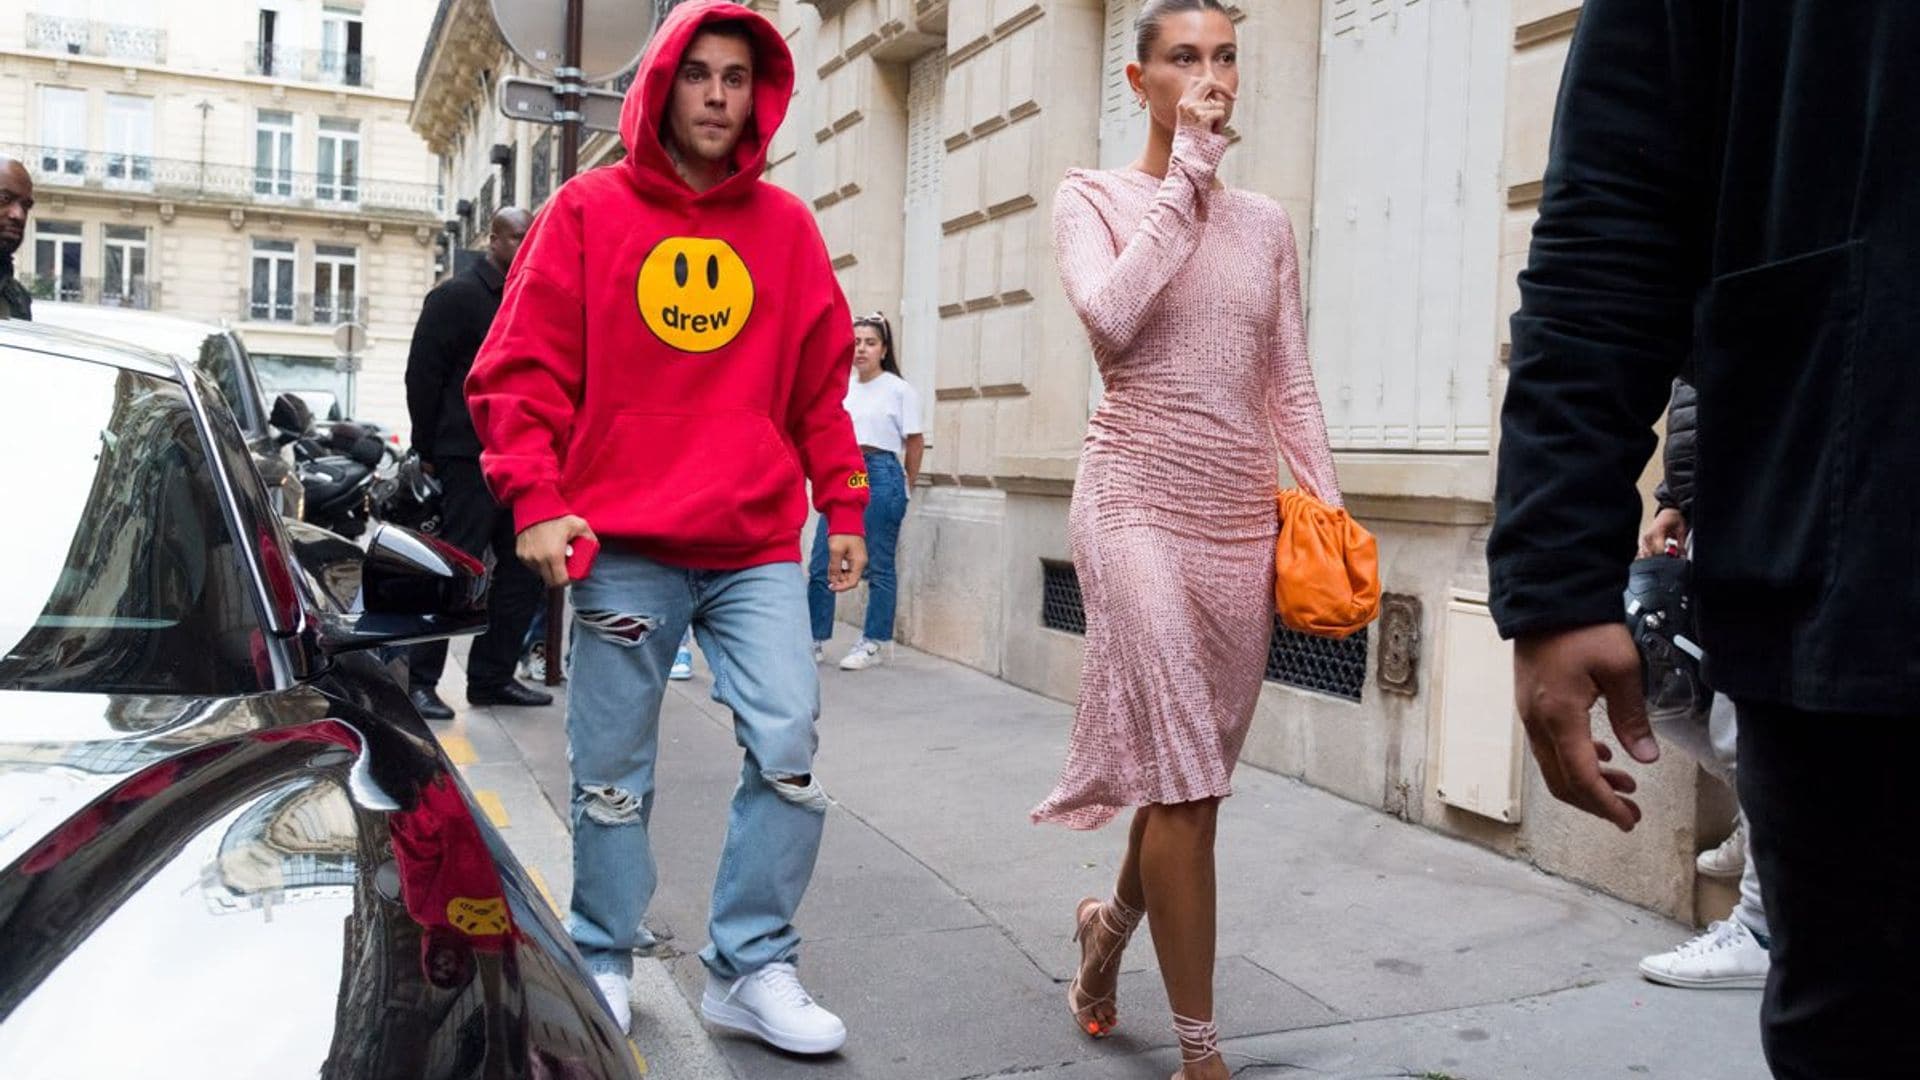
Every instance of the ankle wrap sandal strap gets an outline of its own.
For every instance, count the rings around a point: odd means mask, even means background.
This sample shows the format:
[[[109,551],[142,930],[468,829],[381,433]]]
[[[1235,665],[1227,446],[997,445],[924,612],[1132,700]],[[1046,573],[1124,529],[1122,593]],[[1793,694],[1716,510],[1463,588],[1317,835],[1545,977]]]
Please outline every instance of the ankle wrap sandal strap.
[[[1097,915],[1102,926],[1108,933],[1115,935],[1116,941],[1100,958],[1099,969],[1104,972],[1118,959],[1144,916],[1144,912],[1132,908],[1115,896],[1100,905]]]
[[[1213,1020],[1196,1020],[1175,1014],[1172,1025],[1180,1045],[1183,1064],[1197,1064],[1219,1054],[1219,1029]]]

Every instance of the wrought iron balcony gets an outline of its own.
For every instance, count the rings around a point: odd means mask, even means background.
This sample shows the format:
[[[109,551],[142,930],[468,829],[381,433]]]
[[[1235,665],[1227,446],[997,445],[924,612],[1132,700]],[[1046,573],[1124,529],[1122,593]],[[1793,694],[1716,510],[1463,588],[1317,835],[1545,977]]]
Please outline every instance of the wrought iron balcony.
[[[41,146],[0,144],[0,153],[27,163],[37,185],[44,189],[71,188],[151,195],[167,199],[220,201],[267,208],[315,209],[349,213],[377,210],[442,215],[442,200],[437,185],[371,180],[349,173],[302,173],[260,166],[210,164],[178,159]]]
[[[367,297],[348,293],[320,294],[287,292],[273,289],[242,288],[239,292],[238,316],[241,320],[302,326],[328,326],[351,322],[367,323],[370,307]]]
[[[167,36],[165,31],[155,28],[103,22],[79,18],[37,14],[28,14],[26,28],[27,48],[78,56],[101,57],[159,64],[166,63]]]
[[[374,75],[372,58],[363,53],[322,49],[296,49],[273,43],[247,42],[247,74],[275,78],[356,87],[371,87]]]
[[[79,303],[144,310],[159,309],[161,301],[160,283],[143,280],[128,282],[115,279],[84,278],[67,276],[45,277],[21,276],[22,283],[37,301]]]

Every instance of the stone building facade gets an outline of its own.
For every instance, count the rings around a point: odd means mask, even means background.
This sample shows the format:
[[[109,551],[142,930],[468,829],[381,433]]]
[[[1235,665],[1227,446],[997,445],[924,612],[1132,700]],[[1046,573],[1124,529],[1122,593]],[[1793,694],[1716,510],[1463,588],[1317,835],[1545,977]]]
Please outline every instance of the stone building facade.
[[[1484,559],[1507,332],[1541,181],[1555,92],[1578,5],[1568,0],[1240,0],[1243,87],[1224,179],[1273,196],[1291,212],[1305,252],[1311,347],[1348,502],[1379,537],[1389,612],[1364,640],[1331,647],[1281,635],[1245,759],[1684,919],[1696,914],[1691,855],[1727,829],[1727,799],[1677,754],[1642,774],[1647,824],[1628,837],[1552,801],[1525,755],[1510,695],[1510,654],[1487,617]],[[1085,336],[1056,279],[1050,247],[1050,199],[1068,167],[1121,166],[1137,154],[1146,128],[1123,80],[1137,0],[768,0],[801,61],[800,99],[777,143],[771,178],[811,200],[855,311],[897,311],[903,370],[932,408],[927,464],[902,541],[901,640],[1054,697],[1075,697],[1082,647],[1066,540],[1066,513],[1087,418],[1100,393]]]
[[[433,158],[407,124],[413,69],[430,13],[410,0],[204,0],[26,0],[0,21],[0,152],[22,160],[35,177],[38,205],[16,262],[43,302],[73,301],[141,307],[230,324],[239,329],[271,386],[325,392],[359,416],[404,428],[403,367],[414,317],[433,276],[433,242],[443,222]],[[343,322],[359,322],[369,330],[370,346],[347,364],[332,339]]]

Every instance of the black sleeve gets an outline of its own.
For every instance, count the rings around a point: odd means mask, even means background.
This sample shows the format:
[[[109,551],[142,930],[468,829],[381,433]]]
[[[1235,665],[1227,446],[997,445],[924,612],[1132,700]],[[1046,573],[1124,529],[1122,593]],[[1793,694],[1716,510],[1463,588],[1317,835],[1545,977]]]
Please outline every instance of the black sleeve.
[[[1697,393],[1691,384],[1682,379],[1674,381],[1672,398],[1668,410],[1667,434],[1663,456],[1663,479],[1656,492],[1656,499],[1661,507],[1676,509],[1690,518],[1693,500],[1696,452],[1695,433],[1697,422]]]
[[[445,385],[453,370],[451,332],[458,322],[453,316],[454,304],[449,283],[433,290],[426,297],[412,337],[405,376],[406,395],[412,429],[412,444],[423,460],[433,461],[434,441],[438,433]]]
[[[1540,213],[1512,327],[1510,381],[1502,412],[1494,526],[1488,544],[1492,610],[1505,637],[1617,621],[1643,506],[1635,484],[1655,446],[1653,429],[1690,345],[1694,299],[1705,279],[1712,214],[1707,167],[1717,26],[1712,0],[1587,0],[1573,41],[1560,94]]]

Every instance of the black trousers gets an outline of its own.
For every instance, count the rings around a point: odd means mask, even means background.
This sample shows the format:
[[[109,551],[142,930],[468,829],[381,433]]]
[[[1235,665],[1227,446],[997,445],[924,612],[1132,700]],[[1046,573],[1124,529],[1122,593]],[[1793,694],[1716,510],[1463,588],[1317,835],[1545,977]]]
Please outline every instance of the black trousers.
[[[1912,780],[1920,750],[1920,714],[1897,718],[1868,718],[1820,714],[1739,703],[1738,782],[1771,929],[1772,965],[1762,1007],[1763,1046],[1777,1080],[1876,1080],[1908,1073],[1920,1059],[1920,831]]]
[[[492,566],[488,630],[473,641],[468,663],[468,688],[491,689],[512,680],[523,640],[546,591],[542,581],[515,556],[515,534],[511,514],[493,500],[476,459],[437,460],[436,475],[443,485],[442,538]],[[410,657],[410,683],[415,688],[435,688],[443,675],[449,646],[443,641],[413,646]]]

